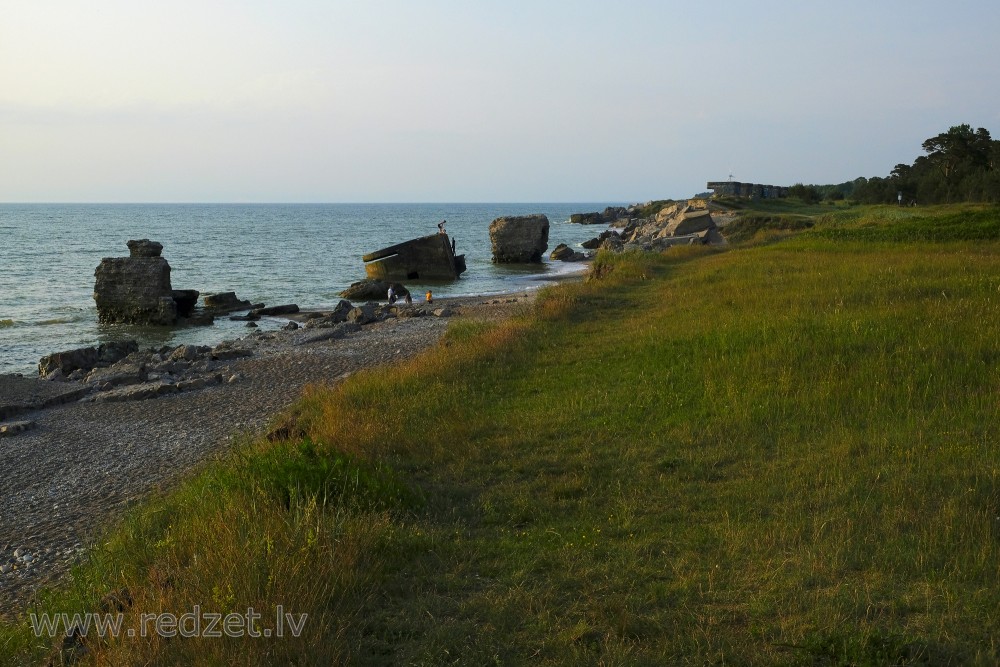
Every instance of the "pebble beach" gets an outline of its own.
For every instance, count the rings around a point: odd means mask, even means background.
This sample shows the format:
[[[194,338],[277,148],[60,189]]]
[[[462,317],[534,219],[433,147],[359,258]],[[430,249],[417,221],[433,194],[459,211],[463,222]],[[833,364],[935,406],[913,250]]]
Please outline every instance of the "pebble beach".
[[[100,530],[150,494],[167,489],[207,461],[226,452],[238,438],[263,434],[275,417],[297,400],[306,384],[337,383],[358,370],[396,363],[437,344],[452,318],[503,318],[529,309],[535,293],[523,292],[501,296],[453,298],[434,304],[442,310],[419,317],[391,317],[329,337],[305,327],[255,332],[225,345],[236,352],[231,359],[208,363],[215,382],[144,400],[93,401],[93,397],[68,394],[68,401],[6,417],[0,424],[24,423],[25,427],[0,438],[0,517],[0,616],[11,618],[27,609],[39,588],[57,583],[85,553]],[[8,399],[21,378],[0,375],[0,396]],[[305,311],[294,318],[304,321],[316,316]],[[78,383],[62,383],[70,393]]]

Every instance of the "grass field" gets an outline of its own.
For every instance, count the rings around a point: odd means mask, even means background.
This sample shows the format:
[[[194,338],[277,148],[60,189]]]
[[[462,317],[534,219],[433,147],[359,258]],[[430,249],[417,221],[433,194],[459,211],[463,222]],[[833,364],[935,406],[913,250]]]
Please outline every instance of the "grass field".
[[[994,664],[1000,661],[1000,412],[1000,246],[997,208],[942,209],[901,217],[891,209],[843,209],[790,238],[763,228],[726,252],[677,247],[664,255],[599,256],[591,280],[545,291],[532,317],[496,325],[456,322],[443,345],[393,372],[361,373],[335,388],[314,388],[284,421],[285,440],[248,442],[233,458],[213,465],[177,492],[146,506],[104,540],[68,590],[53,594],[43,608],[58,611],[97,610],[108,592],[129,590],[128,615],[152,611],[284,609],[310,615],[299,639],[142,639],[90,643],[93,664],[523,664],[538,665],[787,664],[791,665]],[[45,655],[53,640],[35,640],[24,623],[0,628],[0,663],[16,664]]]

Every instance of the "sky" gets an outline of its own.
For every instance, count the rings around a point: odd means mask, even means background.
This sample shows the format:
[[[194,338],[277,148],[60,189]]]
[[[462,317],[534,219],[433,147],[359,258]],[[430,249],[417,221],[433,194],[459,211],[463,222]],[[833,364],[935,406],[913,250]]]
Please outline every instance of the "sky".
[[[1000,3],[990,0],[873,0],[830,3],[777,1],[531,0],[0,0],[0,202],[637,202],[694,195],[713,179],[782,185],[838,183],[861,176],[886,176],[898,162],[913,162],[924,140],[963,122],[1000,136]]]

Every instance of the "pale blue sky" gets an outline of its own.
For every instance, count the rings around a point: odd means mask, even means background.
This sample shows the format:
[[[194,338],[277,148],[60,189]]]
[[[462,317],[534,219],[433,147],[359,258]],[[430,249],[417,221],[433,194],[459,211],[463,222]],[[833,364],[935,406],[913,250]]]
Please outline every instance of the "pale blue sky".
[[[897,162],[914,160],[923,140],[961,122],[985,127],[1000,139],[1000,2],[971,1],[757,2],[441,0],[272,1],[0,0],[0,201],[349,201],[634,201],[691,195],[732,172],[737,180],[778,184],[839,182],[861,176],[886,175]]]

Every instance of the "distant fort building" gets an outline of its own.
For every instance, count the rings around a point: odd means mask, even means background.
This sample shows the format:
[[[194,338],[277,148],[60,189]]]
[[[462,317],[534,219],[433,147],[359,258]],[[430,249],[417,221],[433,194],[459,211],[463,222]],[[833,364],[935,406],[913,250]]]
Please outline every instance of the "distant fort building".
[[[752,199],[759,198],[786,198],[788,188],[779,186],[744,183],[733,181],[725,181],[723,182],[708,182],[707,186],[715,196],[727,196]]]

